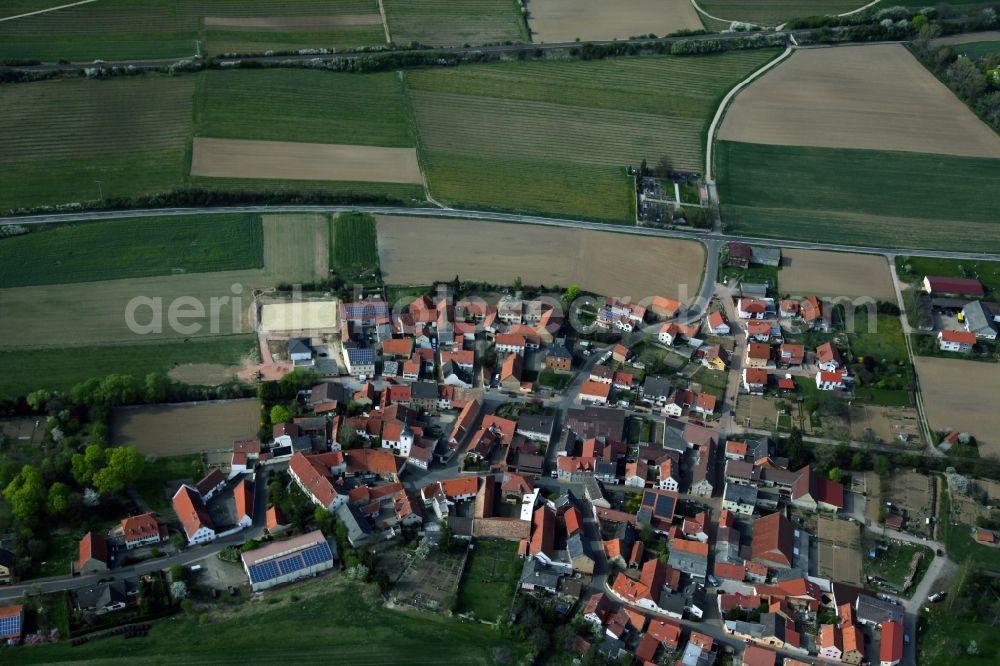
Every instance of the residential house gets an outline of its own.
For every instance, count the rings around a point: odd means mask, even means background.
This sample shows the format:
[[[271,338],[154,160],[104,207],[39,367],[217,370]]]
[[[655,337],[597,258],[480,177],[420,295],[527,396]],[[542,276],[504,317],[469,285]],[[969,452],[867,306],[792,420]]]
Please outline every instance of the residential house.
[[[216,494],[224,488],[228,479],[219,469],[213,469],[195,485],[195,489],[197,490],[203,501],[207,502]],[[297,427],[292,424],[281,424],[293,427],[296,437],[298,433]],[[274,426],[277,428],[282,426]]]
[[[821,626],[819,635],[816,644],[819,651],[819,656],[823,658],[835,661],[841,661],[843,653],[843,642],[841,630],[838,625],[830,624],[825,624]]]
[[[624,363],[628,360],[629,354],[629,349],[625,345],[617,344],[612,347],[612,360],[618,363]]]
[[[657,316],[663,318],[671,318],[675,316],[680,309],[682,304],[677,300],[672,299],[660,296],[654,296],[648,309]]]
[[[611,616],[611,612],[613,608],[612,604],[608,597],[602,593],[599,592],[592,595],[588,600],[583,611],[583,619],[596,626],[603,626]]]
[[[781,299],[779,306],[779,317],[785,319],[797,317],[800,312],[800,305],[798,301],[793,299]]]
[[[177,490],[172,499],[173,508],[181,523],[189,545],[195,545],[212,541],[216,538],[215,526],[198,491],[185,484]]]
[[[76,569],[77,573],[84,574],[100,573],[109,570],[109,560],[106,540],[102,535],[89,532],[79,541],[78,556]]]
[[[833,371],[825,371],[821,370],[816,373],[815,379],[817,388],[821,390],[841,390],[845,388],[845,375],[843,370]]]
[[[510,353],[506,358],[501,368],[500,377],[500,385],[505,389],[510,391],[519,390],[521,383],[521,379],[523,368],[523,359],[518,353]]]
[[[526,340],[523,335],[504,333],[498,333],[495,338],[495,348],[497,353],[509,353],[524,354],[526,346]]]
[[[612,387],[611,385],[591,380],[587,380],[582,385],[580,391],[580,401],[584,402],[601,405],[607,404]]]
[[[771,347],[765,343],[750,342],[747,346],[745,361],[745,366],[749,368],[765,369],[771,366]]]
[[[669,379],[665,377],[651,375],[646,377],[641,387],[640,392],[645,400],[655,403],[660,404],[664,403],[670,395],[672,390],[672,385]]]
[[[621,390],[631,390],[635,382],[635,377],[632,373],[621,371],[615,371],[612,382],[613,388]]]
[[[772,650],[762,647],[754,645],[748,645],[745,649],[742,658],[742,662],[743,666],[776,666],[777,654]]]
[[[776,267],[781,266],[781,249],[768,247],[755,246],[751,246],[752,255],[751,258],[751,263],[760,265]]]
[[[289,359],[295,367],[304,367],[311,366],[314,361],[313,356],[314,352],[309,343],[309,339],[305,338],[293,338],[288,341],[287,345],[288,349]]]
[[[969,331],[961,331],[943,330],[938,333],[939,350],[949,352],[968,353],[972,350],[976,343],[977,338],[976,333]]]
[[[729,364],[730,352],[721,347],[721,345],[713,345],[704,349],[704,354],[702,358],[702,365],[711,369],[722,371],[728,370]]]
[[[727,244],[728,253],[727,258],[727,265],[740,268],[748,268],[750,264],[753,252],[752,247],[748,244],[737,242],[731,242]]]
[[[744,368],[742,373],[743,377],[743,386],[745,390],[752,394],[763,394],[768,384],[768,374],[766,370],[761,368]]]
[[[993,317],[981,301],[974,301],[969,303],[963,308],[962,313],[966,330],[980,339],[997,340],[997,332],[996,328],[993,324]]]
[[[540,441],[548,444],[551,440],[554,428],[555,421],[554,417],[547,415],[539,415],[523,413],[517,419],[515,432],[531,440]]]
[[[780,346],[779,355],[779,361],[781,365],[788,367],[794,367],[801,366],[804,360],[805,354],[804,346],[801,344],[795,344],[785,343]]]
[[[714,415],[717,402],[716,396],[706,393],[702,393],[698,395],[693,407],[694,411],[704,416],[709,418]]]
[[[335,478],[344,474],[348,470],[344,452],[327,453],[307,456],[301,452],[294,452],[289,464],[289,474],[307,496],[316,504],[332,512],[339,506],[346,503],[346,496],[335,487],[334,482]]]
[[[355,346],[345,343],[342,349],[342,354],[346,369],[351,376],[358,377],[370,377],[374,375],[375,371],[375,354],[373,349]]]
[[[834,372],[844,367],[843,361],[838,350],[834,347],[830,341],[820,345],[816,349],[816,361],[821,371]]]
[[[690,634],[688,642],[683,651],[679,663],[683,666],[712,666],[715,662],[717,654],[717,646],[714,645],[714,640],[708,635],[692,630]]]
[[[881,629],[881,639],[879,655],[880,662],[880,666],[895,666],[901,662],[903,658],[904,647],[903,634],[904,630],[901,623],[894,621],[887,621],[882,624]]]
[[[668,564],[675,569],[695,578],[704,579],[707,574],[709,546],[707,542],[676,538],[670,540]]]
[[[737,313],[740,319],[755,319],[760,320],[765,318],[767,311],[767,304],[764,300],[749,298],[740,298],[737,303]]]
[[[755,520],[753,524],[753,536],[751,552],[753,560],[781,568],[787,568],[793,565],[794,534],[791,522],[782,513],[775,513]]]
[[[746,338],[752,341],[766,343],[770,341],[772,332],[772,325],[771,321],[759,320],[751,320],[746,323]]]
[[[707,326],[709,334],[718,335],[727,335],[732,331],[722,311],[717,310],[710,313],[707,319]]]
[[[572,362],[573,356],[571,352],[568,348],[564,338],[558,338],[547,349],[544,363],[546,368],[562,372],[570,372],[572,368]]]
[[[807,465],[799,471],[799,476],[792,487],[791,498],[793,505],[802,508],[813,510],[837,511],[845,507],[845,490],[843,485],[820,475],[815,474],[811,471],[811,467]]]
[[[383,357],[404,359],[408,358],[412,355],[414,346],[412,338],[400,338],[396,339],[387,339],[382,342]]]
[[[618,597],[633,605],[657,612],[661,611],[660,601],[663,597],[669,595],[664,589],[668,573],[668,566],[656,559],[652,559],[643,564],[639,579],[633,579],[623,572],[616,576],[612,589]]]
[[[800,303],[800,314],[804,323],[808,326],[810,330],[819,331],[829,331],[831,324],[831,312],[829,308],[825,308],[822,302],[815,296],[810,296]]]
[[[671,526],[677,507],[678,496],[673,492],[657,489],[647,489],[643,491],[639,510],[636,515],[636,524],[643,526],[648,526],[656,531],[665,533]]]
[[[866,594],[859,594],[855,601],[855,616],[858,623],[868,626],[875,627],[883,626],[887,623],[901,623],[903,619],[903,607],[893,602],[885,600]]]
[[[743,485],[738,485],[734,483],[727,483],[724,488],[723,501],[723,508],[741,515],[749,516],[754,514],[757,503],[757,498],[758,492],[756,487]]]
[[[692,480],[689,493],[709,498],[714,491],[713,474],[714,467],[715,441],[712,440],[704,444],[698,446],[695,451],[696,460],[692,472]]]
[[[101,582],[86,588],[79,589],[74,592],[76,609],[82,612],[94,613],[98,615],[123,609],[136,603],[139,591],[137,579],[124,579],[126,580]]]
[[[126,547],[129,550],[139,547],[158,543],[166,537],[166,527],[160,525],[153,513],[147,513],[126,518],[121,521],[122,536]]]
[[[625,332],[632,332],[637,326],[641,325],[645,316],[645,307],[640,305],[617,299],[608,298],[599,310],[595,322],[599,328],[615,329]]]
[[[613,383],[614,371],[611,367],[601,364],[593,366],[588,379],[593,382],[602,383],[610,385]]]

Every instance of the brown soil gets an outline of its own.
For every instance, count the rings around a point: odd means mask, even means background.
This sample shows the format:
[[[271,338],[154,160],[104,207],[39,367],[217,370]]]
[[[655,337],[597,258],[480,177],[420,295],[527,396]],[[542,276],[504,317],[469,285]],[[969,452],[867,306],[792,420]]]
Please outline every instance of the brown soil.
[[[168,456],[199,452],[208,449],[231,448],[234,441],[257,437],[259,414],[259,402],[255,399],[220,402],[172,405],[159,405],[117,409],[113,411],[111,422],[111,440],[114,445],[133,445],[144,455],[157,456]]]
[[[819,251],[786,249],[782,253],[782,268],[779,274],[779,287],[782,292],[804,296],[813,295],[861,297],[868,296],[878,300],[896,300],[887,260],[882,256]]]
[[[307,29],[314,30],[329,27],[349,27],[358,26],[381,25],[381,18],[379,14],[363,14],[359,15],[276,17],[207,17],[204,19],[206,28],[286,29]]]
[[[885,44],[801,49],[739,94],[728,111],[719,133],[719,139],[757,143],[842,148],[893,150],[981,157],[1000,157],[1000,137],[981,121],[900,44]]]
[[[529,21],[533,42],[572,42],[578,38],[583,41],[591,40],[622,39],[651,33],[663,35],[684,29],[697,30],[702,29],[703,25],[689,0],[619,0],[613,3],[606,0],[532,0],[528,3]]]
[[[168,374],[172,380],[188,384],[209,386],[222,384],[232,379],[236,373],[237,367],[218,364],[188,364],[175,367]]]
[[[979,443],[979,451],[982,456],[1000,457],[1000,412],[996,408],[996,396],[1000,395],[1000,371],[995,363],[915,356],[914,361],[922,392],[925,411],[932,430],[952,429],[971,433]]]
[[[415,149],[333,144],[219,139],[196,137],[193,142],[191,175],[213,177],[374,182],[421,184],[422,180]]]

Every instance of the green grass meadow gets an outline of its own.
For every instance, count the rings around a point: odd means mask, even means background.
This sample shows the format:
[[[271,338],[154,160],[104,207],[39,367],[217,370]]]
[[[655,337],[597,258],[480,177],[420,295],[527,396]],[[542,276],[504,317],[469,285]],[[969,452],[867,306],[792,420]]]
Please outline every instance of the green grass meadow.
[[[332,225],[331,242],[332,246],[330,255],[332,268],[339,272],[351,274],[376,269],[379,265],[376,224],[373,216],[356,213],[343,213],[334,217]]]
[[[430,46],[456,46],[503,42],[531,42],[517,0],[383,0],[391,38],[394,43],[405,46],[415,42]]]
[[[1000,53],[1000,41],[982,41],[968,43],[951,45],[954,52],[968,56],[985,57],[995,54]]]
[[[318,580],[288,589],[265,592],[264,599],[231,605],[218,602],[197,605],[193,612],[153,622],[147,637],[128,640],[119,635],[72,648],[67,641],[41,647],[15,650],[5,657],[11,664],[87,662],[168,664],[187,663],[245,663],[248,653],[233,646],[246,644],[248,630],[257,627],[274,636],[294,636],[294,647],[283,641],[254,641],[253,660],[263,663],[285,662],[293,655],[297,663],[392,664],[448,663],[486,666],[501,663],[501,653],[515,661],[521,651],[517,645],[508,645],[493,628],[477,623],[462,623],[440,615],[411,613],[385,609],[373,589],[342,583],[336,574],[327,574]]]
[[[147,460],[141,475],[135,485],[142,498],[152,511],[160,513],[168,513],[172,511],[171,502],[167,497],[166,483],[177,480],[188,480],[197,481],[202,478],[204,471],[202,458],[201,454],[191,454]]]
[[[521,562],[516,553],[517,543],[500,540],[476,540],[461,581],[458,597],[458,612],[471,614],[480,619],[492,621],[508,610],[513,599],[521,568]]]
[[[991,198],[981,195],[993,189],[1000,176],[1000,159],[957,157],[931,154],[882,151],[780,146],[719,141],[716,162],[723,219],[729,233],[887,247],[916,247],[949,250],[968,250],[971,245],[982,251],[1000,251],[1000,229]]]
[[[31,350],[0,350],[0,399],[17,397],[41,388],[67,390],[77,383],[93,377],[102,377],[108,374],[129,374],[142,377],[151,372],[168,372],[177,365],[192,363],[214,363],[237,366],[243,358],[254,353],[256,346],[256,335],[246,334],[192,340],[188,342],[162,342],[146,344],[97,346]],[[66,325],[72,327],[72,321],[68,321]]]
[[[925,257],[896,256],[895,262],[897,273],[902,281],[912,283],[921,281],[926,275],[949,277],[978,279],[994,300],[1000,299],[1000,262],[961,260]]]
[[[0,288],[83,282],[187,273],[263,268],[263,234],[260,216],[251,214],[205,215],[115,219],[58,226],[33,226],[28,234],[0,239]]]
[[[410,71],[405,75],[419,133],[419,150],[434,197],[449,204],[577,217],[628,224],[634,220],[632,181],[626,174],[626,166],[669,158],[676,169],[702,170],[703,134],[717,103],[730,87],[776,55],[773,49],[696,57],[630,57],[591,61],[518,62]]]

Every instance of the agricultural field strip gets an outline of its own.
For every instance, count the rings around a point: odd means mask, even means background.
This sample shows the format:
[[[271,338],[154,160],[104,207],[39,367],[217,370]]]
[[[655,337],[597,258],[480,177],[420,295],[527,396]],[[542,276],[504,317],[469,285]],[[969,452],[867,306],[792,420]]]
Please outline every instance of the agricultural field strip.
[[[527,41],[517,0],[383,0],[390,38],[396,43],[408,45],[413,41],[434,46],[446,46],[514,41],[519,42]]]
[[[15,2],[13,7],[9,6],[3,10],[7,15],[0,17],[0,22],[3,22],[20,19],[35,15],[41,14],[95,2],[98,0],[80,0],[76,2],[58,5],[53,5],[51,0],[35,0],[37,1],[27,3],[23,8],[29,10],[22,13],[12,15],[8,12],[19,11],[21,3]]]
[[[947,36],[935,39],[932,43],[934,46],[947,45],[958,45],[983,42],[1000,41],[1000,31],[986,31],[984,32],[973,32]]]
[[[602,0],[531,0],[529,24],[532,34],[532,41],[549,43],[615,39],[624,39],[639,35],[654,34],[663,35],[682,30],[699,30],[703,28],[702,22],[689,0],[630,0],[626,6]]]
[[[864,0],[751,0],[696,0],[701,9],[716,19],[729,22],[746,22],[764,25],[776,25],[793,18],[821,15],[839,15],[852,12],[867,5]]]
[[[311,282],[327,274],[327,252],[317,252],[316,245],[328,246],[328,223],[322,216],[280,215],[265,215],[263,219],[264,235],[264,269],[178,275],[49,286],[35,286],[0,290],[3,315],[0,319],[0,338],[5,349],[78,346],[214,335],[252,331],[247,318],[251,289],[272,287],[280,282]],[[203,324],[202,330],[190,335],[169,329],[164,318],[163,332],[139,336],[128,327],[125,317],[126,306],[134,297],[161,298],[166,305],[179,296],[196,297],[209,312],[210,298],[232,296],[235,289],[242,295],[242,318],[238,330],[234,330],[230,309],[224,309],[218,330],[214,332],[208,326],[209,316],[190,321]],[[63,323],[73,320],[72,339],[68,338]],[[148,322],[148,313],[136,320]]]
[[[986,456],[1000,456],[1000,411],[986,408],[983,401],[989,396],[1000,396],[1000,374],[994,364],[972,361],[916,356],[913,360],[920,383],[926,415],[931,427],[936,430],[955,428],[970,433],[980,441],[980,454]]]

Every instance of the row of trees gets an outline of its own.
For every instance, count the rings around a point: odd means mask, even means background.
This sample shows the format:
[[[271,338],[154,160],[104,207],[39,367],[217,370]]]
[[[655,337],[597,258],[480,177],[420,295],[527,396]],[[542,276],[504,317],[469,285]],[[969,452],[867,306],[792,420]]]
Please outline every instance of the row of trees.
[[[961,46],[934,46],[933,40],[942,34],[942,28],[936,24],[928,24],[921,29],[918,37],[913,46],[914,54],[950,88],[988,123],[1000,131],[1000,52],[974,60],[961,54]],[[1000,27],[1000,23],[995,12],[989,27]]]

